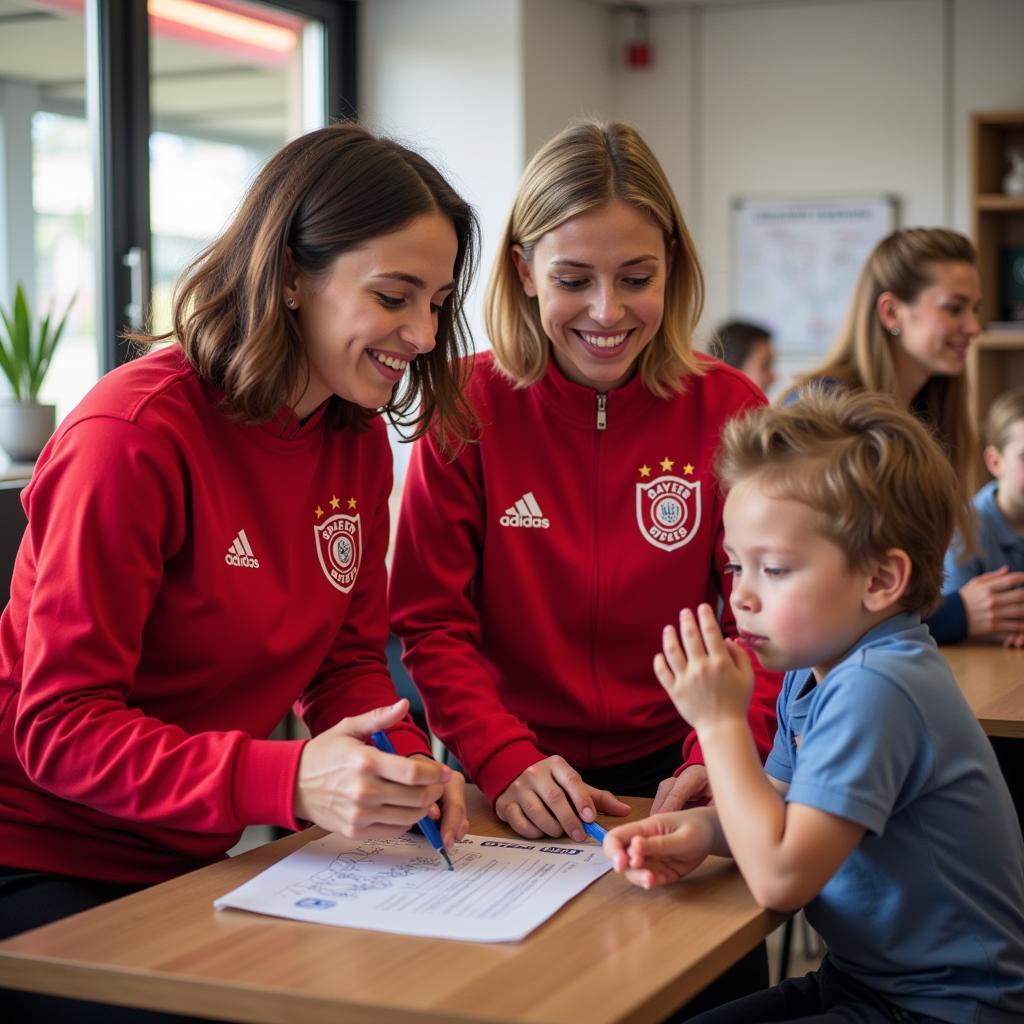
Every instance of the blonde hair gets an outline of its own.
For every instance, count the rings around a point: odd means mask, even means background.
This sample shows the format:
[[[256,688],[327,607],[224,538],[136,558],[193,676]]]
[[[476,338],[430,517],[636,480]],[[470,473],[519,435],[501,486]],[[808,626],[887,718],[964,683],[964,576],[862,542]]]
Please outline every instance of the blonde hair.
[[[1024,420],[1024,388],[1018,388],[1006,392],[997,397],[990,407],[986,418],[984,436],[986,445],[1002,450],[1009,442],[1011,429],[1014,423]]]
[[[585,120],[569,126],[540,149],[526,167],[505,228],[485,296],[485,324],[499,368],[520,388],[538,381],[546,372],[549,347],[541,322],[537,299],[525,295],[512,256],[513,245],[521,246],[528,261],[542,236],[574,217],[618,199],[651,216],[664,233],[667,258],[675,242],[666,278],[664,316],[659,330],[639,358],[639,372],[645,387],[660,398],[684,390],[684,375],[705,373],[694,352],[692,338],[704,302],[704,282],[696,251],[667,178],[650,148],[632,126]]]
[[[820,378],[832,378],[849,388],[897,395],[897,381],[891,338],[878,315],[878,298],[889,291],[904,303],[913,303],[924,289],[934,283],[934,264],[965,263],[976,267],[976,252],[970,240],[958,232],[940,228],[912,228],[893,232],[876,245],[859,275],[843,326],[824,363],[797,383],[797,388]],[[966,377],[932,375],[915,398],[912,411],[931,427],[954,469],[958,483],[957,523],[961,536],[974,537],[974,521],[970,501],[973,488],[977,440],[969,408]]]
[[[725,425],[717,463],[718,475],[726,489],[752,476],[764,481],[772,496],[803,503],[819,514],[822,533],[843,551],[851,567],[859,571],[894,547],[906,552],[912,563],[911,579],[899,603],[902,609],[927,614],[938,602],[944,576],[943,561],[953,533],[958,486],[952,466],[925,425],[886,396],[867,392],[824,393],[814,388],[800,392],[795,402],[781,407],[761,407]]]
[[[227,229],[182,272],[173,301],[173,331],[162,335],[128,335],[129,340],[144,344],[175,337],[198,375],[224,392],[224,407],[241,421],[259,422],[271,419],[308,373],[304,343],[295,318],[282,304],[288,262],[316,281],[325,277],[338,256],[383,235],[400,229],[419,215],[438,212],[452,223],[456,236],[455,287],[439,313],[436,348],[414,360],[385,410],[396,424],[413,427],[417,437],[435,422],[440,433],[462,440],[471,434],[477,423],[463,395],[465,355],[473,350],[463,310],[478,247],[478,228],[473,210],[425,158],[391,140],[377,137],[357,123],[336,123],[293,140],[270,159],[253,182]],[[362,428],[376,413],[334,398],[337,425]]]

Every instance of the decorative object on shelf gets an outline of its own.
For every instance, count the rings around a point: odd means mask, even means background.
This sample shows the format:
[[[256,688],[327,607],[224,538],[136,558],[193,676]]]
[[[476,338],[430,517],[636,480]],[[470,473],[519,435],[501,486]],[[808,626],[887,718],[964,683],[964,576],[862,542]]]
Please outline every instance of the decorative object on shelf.
[[[1000,253],[1000,285],[1001,311],[1004,321],[1017,322],[1019,329],[1024,329],[1024,245],[1002,246]]]
[[[0,316],[3,328],[0,332],[0,368],[10,384],[12,398],[0,400],[0,445],[12,461],[31,462],[36,458],[55,429],[56,410],[54,406],[40,404],[37,398],[76,296],[71,298],[60,319],[53,324],[53,310],[38,322],[34,320],[23,286],[19,283],[16,287],[13,304],[9,310],[0,306]]]
[[[1008,196],[1019,197],[1024,196],[1024,148],[1015,147],[1007,150],[1007,157],[1011,164],[1011,168],[1003,180],[1003,190]]]

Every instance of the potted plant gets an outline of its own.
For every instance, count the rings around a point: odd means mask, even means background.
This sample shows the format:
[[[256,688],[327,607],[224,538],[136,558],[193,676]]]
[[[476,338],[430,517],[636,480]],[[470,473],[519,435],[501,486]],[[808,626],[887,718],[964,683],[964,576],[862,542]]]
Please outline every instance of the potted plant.
[[[55,406],[38,403],[38,394],[67,321],[74,295],[58,321],[54,325],[52,309],[39,323],[35,323],[23,286],[19,283],[16,287],[13,305],[10,310],[0,307],[3,328],[0,332],[0,367],[10,384],[12,398],[0,400],[0,444],[12,461],[34,461],[55,429]]]

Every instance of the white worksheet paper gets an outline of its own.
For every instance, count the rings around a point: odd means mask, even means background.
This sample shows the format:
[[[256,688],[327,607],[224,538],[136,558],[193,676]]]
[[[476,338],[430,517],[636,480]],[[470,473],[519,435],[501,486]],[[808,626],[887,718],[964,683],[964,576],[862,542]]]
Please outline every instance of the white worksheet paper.
[[[449,871],[441,857],[418,832],[391,839],[355,841],[333,834],[310,843],[213,903],[218,908],[228,907],[304,921],[421,936],[483,942],[517,941],[523,938],[611,867],[597,843],[577,844],[565,841],[509,841],[469,834],[450,851],[455,870]]]

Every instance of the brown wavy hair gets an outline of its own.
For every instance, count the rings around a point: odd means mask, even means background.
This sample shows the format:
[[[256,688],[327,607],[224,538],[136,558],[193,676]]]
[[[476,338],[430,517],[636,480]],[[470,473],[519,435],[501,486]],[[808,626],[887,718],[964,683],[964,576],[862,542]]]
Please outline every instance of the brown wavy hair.
[[[564,129],[537,152],[524,171],[498,250],[485,296],[485,324],[499,368],[520,388],[538,381],[546,371],[550,347],[542,326],[537,298],[525,295],[512,256],[513,245],[521,246],[528,261],[532,261],[533,249],[542,236],[577,215],[600,208],[616,198],[650,215],[663,231],[667,256],[674,242],[676,246],[666,278],[664,312],[661,327],[639,358],[639,373],[646,388],[661,398],[684,390],[686,374],[703,375],[705,369],[693,350],[693,333],[704,304],[704,281],[697,253],[670,185],[654,154],[636,130],[627,124],[583,120]]]
[[[843,551],[850,566],[859,571],[893,547],[904,550],[913,566],[910,582],[899,603],[904,610],[928,614],[938,602],[944,575],[943,560],[952,537],[959,492],[955,471],[926,425],[896,404],[895,398],[877,393],[844,391],[825,393],[813,387],[798,393],[794,402],[780,407],[760,407],[726,424],[717,460],[718,476],[726,490],[744,479],[759,478],[773,497],[798,501],[818,513],[821,531]]]
[[[130,340],[148,344],[174,337],[200,377],[222,391],[228,413],[246,422],[266,422],[290,399],[308,372],[304,344],[293,315],[284,306],[283,297],[289,254],[294,267],[314,280],[326,276],[337,257],[375,238],[398,230],[419,215],[438,211],[452,222],[457,238],[454,290],[444,302],[438,319],[437,344],[431,352],[418,356],[382,411],[416,438],[434,425],[443,437],[466,440],[476,423],[463,394],[466,359],[473,349],[464,314],[464,303],[479,249],[479,231],[474,211],[426,159],[392,140],[379,137],[350,121],[313,131],[287,144],[263,167],[225,231],[187,266],[176,287],[172,309],[173,329],[162,335],[128,335]],[[361,428],[376,414],[334,396],[337,425]]]

